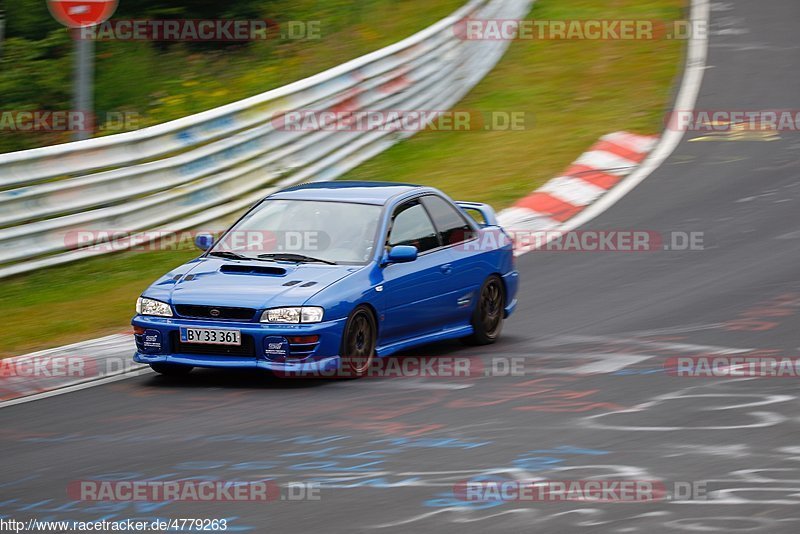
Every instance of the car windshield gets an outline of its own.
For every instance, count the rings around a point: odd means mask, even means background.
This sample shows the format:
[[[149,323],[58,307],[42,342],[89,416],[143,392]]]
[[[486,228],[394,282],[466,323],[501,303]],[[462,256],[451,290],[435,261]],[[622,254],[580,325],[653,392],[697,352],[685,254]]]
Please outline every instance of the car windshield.
[[[312,263],[363,264],[370,260],[374,250],[381,207],[376,205],[322,201],[294,200],[269,200],[264,202],[239,222],[210,250],[209,254],[237,260],[236,255],[258,259]]]

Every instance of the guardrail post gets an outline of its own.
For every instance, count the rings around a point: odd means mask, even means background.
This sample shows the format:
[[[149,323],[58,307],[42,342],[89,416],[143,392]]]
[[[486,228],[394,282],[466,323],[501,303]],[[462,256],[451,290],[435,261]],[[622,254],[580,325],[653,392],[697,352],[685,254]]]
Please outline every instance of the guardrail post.
[[[72,33],[75,41],[75,51],[74,92],[74,110],[83,113],[84,119],[84,128],[75,131],[73,137],[75,141],[80,141],[91,137],[94,129],[93,104],[94,64],[94,55],[95,45],[93,39],[81,39],[80,34],[80,29],[73,29]]]

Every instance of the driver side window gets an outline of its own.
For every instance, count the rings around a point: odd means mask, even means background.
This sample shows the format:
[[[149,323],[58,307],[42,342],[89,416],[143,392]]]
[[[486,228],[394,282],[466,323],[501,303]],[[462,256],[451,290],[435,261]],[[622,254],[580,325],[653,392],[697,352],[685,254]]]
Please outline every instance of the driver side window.
[[[438,248],[440,245],[436,230],[431,220],[423,206],[417,199],[399,207],[395,210],[392,221],[392,225],[387,244],[390,248],[397,245],[411,245],[417,247],[419,253]]]

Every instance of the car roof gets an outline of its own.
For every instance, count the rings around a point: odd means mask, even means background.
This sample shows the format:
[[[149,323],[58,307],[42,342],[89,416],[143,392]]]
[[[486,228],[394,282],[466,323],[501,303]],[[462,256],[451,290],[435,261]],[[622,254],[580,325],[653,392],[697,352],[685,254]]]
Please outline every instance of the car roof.
[[[266,197],[270,199],[287,199],[333,201],[362,203],[367,204],[384,205],[394,197],[418,190],[428,190],[419,185],[400,183],[359,181],[333,181],[331,182],[318,182],[302,184],[288,188]]]

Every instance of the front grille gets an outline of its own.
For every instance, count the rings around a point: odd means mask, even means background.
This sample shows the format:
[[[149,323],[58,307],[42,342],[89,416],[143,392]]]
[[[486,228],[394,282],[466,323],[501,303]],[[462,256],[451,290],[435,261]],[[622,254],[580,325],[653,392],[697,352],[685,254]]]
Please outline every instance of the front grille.
[[[174,353],[186,354],[209,355],[236,356],[255,357],[255,346],[253,337],[248,335],[241,335],[242,346],[216,345],[185,343],[180,340],[179,332],[170,332],[170,337],[171,345]]]
[[[256,310],[251,308],[226,307],[216,306],[192,305],[175,305],[176,313],[182,317],[221,320],[244,320],[249,321],[253,320]],[[212,314],[212,310],[216,310],[218,314]]]

